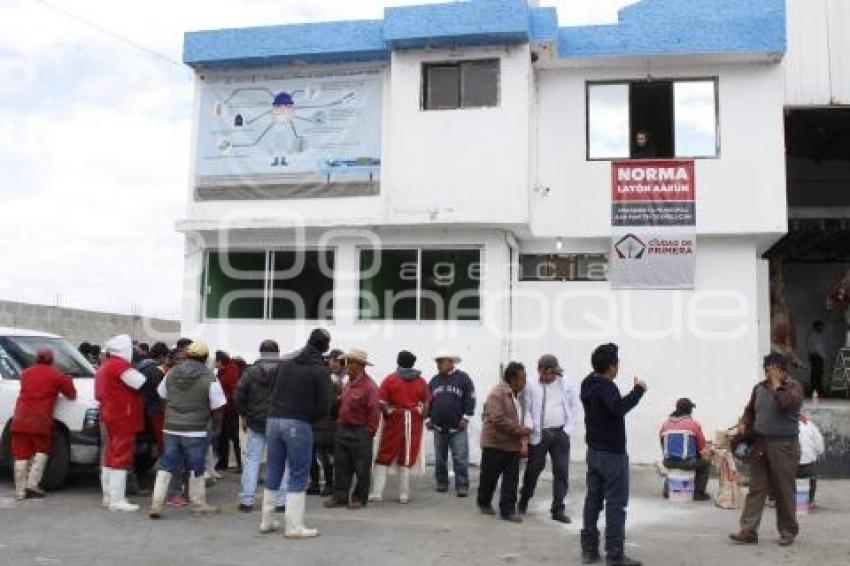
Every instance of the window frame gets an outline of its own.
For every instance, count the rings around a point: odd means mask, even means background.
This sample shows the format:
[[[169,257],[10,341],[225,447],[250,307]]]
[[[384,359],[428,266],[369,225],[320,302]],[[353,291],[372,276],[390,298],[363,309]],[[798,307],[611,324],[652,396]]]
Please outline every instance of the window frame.
[[[714,86],[715,136],[715,154],[711,156],[700,156],[678,155],[670,157],[656,158],[656,160],[717,160],[722,158],[721,127],[720,102],[720,76],[700,76],[683,78],[671,77],[654,77],[650,80],[643,78],[609,80],[585,81],[585,161],[590,162],[622,161],[636,159],[631,157],[632,142],[631,103],[631,91],[629,95],[628,121],[629,141],[629,157],[590,157],[590,91],[592,86],[606,86],[627,85],[631,90],[631,85],[649,82],[665,82],[673,84],[673,100],[674,148],[675,146],[675,126],[676,122],[675,109],[675,83],[712,82]]]
[[[466,110],[489,109],[497,108],[501,106],[502,62],[500,57],[483,57],[466,59],[423,61],[421,65],[420,78],[421,82],[420,95],[420,112],[432,112]],[[496,65],[496,99],[493,105],[464,106],[464,80],[463,65],[470,63],[485,63],[493,61]],[[428,108],[428,91],[430,83],[428,75],[428,69],[433,67],[456,67],[458,71],[458,81],[459,102],[457,107]]]
[[[478,282],[479,304],[479,310],[478,317],[474,319],[422,319],[421,315],[422,287],[422,251],[475,251],[479,252],[478,265],[483,267],[484,261],[485,246],[464,244],[458,245],[445,244],[429,245],[413,245],[399,244],[397,245],[387,245],[375,248],[365,245],[356,246],[358,265],[358,305],[360,298],[363,268],[362,261],[362,251],[367,250],[374,250],[379,253],[385,250],[416,251],[416,317],[412,319],[378,318],[363,318],[361,314],[362,309],[358,307],[356,323],[387,323],[400,324],[444,323],[448,322],[452,323],[481,324],[483,320],[481,314],[483,310],[481,302],[483,276],[479,276]],[[484,268],[479,271],[483,274]]]
[[[248,323],[252,324],[261,323],[282,324],[308,322],[329,324],[336,321],[336,301],[333,302],[331,317],[326,319],[315,319],[311,318],[299,319],[276,319],[271,317],[273,296],[273,268],[272,261],[274,252],[301,251],[330,252],[333,256],[334,267],[336,266],[338,247],[326,247],[310,246],[302,248],[291,246],[259,247],[245,246],[240,245],[227,248],[211,247],[203,249],[203,273],[201,279],[200,321],[209,322]],[[207,316],[208,283],[210,254],[223,252],[248,253],[265,253],[265,265],[263,283],[263,318],[213,318]],[[336,277],[331,277],[334,300],[337,292]]]

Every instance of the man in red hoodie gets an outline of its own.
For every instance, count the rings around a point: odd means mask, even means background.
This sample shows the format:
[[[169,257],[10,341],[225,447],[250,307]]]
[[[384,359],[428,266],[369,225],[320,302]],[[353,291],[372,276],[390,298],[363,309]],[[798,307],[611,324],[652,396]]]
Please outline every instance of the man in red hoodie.
[[[39,487],[52,449],[53,415],[56,400],[60,394],[71,400],[76,399],[76,392],[72,379],[53,366],[54,354],[52,350],[45,348],[37,350],[35,364],[22,372],[21,379],[21,387],[11,425],[11,447],[14,460],[14,472],[16,499],[35,498],[45,497],[45,492]]]
[[[242,472],[241,450],[239,436],[239,417],[234,400],[234,394],[241,377],[242,371],[240,365],[225,352],[216,350],[215,357],[215,366],[217,370],[217,378],[224,392],[227,402],[224,411],[224,418],[222,430],[218,438],[216,447],[218,460],[215,466],[215,471],[225,471],[229,466],[229,449],[232,442],[237,462],[237,474]]]

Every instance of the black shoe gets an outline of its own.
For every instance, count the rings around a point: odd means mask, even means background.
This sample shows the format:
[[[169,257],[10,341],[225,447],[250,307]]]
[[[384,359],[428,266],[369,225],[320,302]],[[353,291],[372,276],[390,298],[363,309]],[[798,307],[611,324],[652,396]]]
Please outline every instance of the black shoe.
[[[333,495],[334,491],[333,485],[331,484],[327,484],[322,488],[321,492],[321,496],[324,497],[328,497],[332,495]]]
[[[240,504],[238,508],[239,511],[245,513],[249,513],[253,512],[253,505],[244,504]]]
[[[317,495],[321,495],[322,491],[320,486],[317,484],[310,484],[306,490],[306,494],[312,496]]]
[[[557,522],[564,524],[571,524],[571,520],[569,516],[568,516],[563,512],[558,513],[552,513],[552,519]]]
[[[601,562],[601,557],[598,552],[594,553],[588,553],[582,552],[582,564],[597,564]]]
[[[708,495],[709,494],[696,492],[693,499],[693,500],[697,502],[708,501],[712,498]]]
[[[233,473],[237,475],[241,475],[243,471],[243,467],[239,466],[233,470]]]
[[[632,559],[629,557],[624,555],[617,558],[606,558],[606,565],[617,566],[642,566],[642,562]]]
[[[527,513],[528,508],[529,500],[522,498],[521,498],[517,506],[519,514],[524,515]]]
[[[504,514],[500,515],[501,520],[510,522],[515,523],[522,523],[523,521],[522,517],[515,513],[511,514]]]
[[[492,506],[479,506],[479,509],[482,515],[494,516],[496,513]]]
[[[447,486],[449,485],[438,484],[436,487],[436,491],[442,493],[448,492],[449,487]]]
[[[286,506],[284,505],[277,505],[275,508],[275,513],[282,514],[284,514],[286,511]]]
[[[468,488],[458,488],[456,493],[457,497],[462,498],[467,498],[469,493]]]

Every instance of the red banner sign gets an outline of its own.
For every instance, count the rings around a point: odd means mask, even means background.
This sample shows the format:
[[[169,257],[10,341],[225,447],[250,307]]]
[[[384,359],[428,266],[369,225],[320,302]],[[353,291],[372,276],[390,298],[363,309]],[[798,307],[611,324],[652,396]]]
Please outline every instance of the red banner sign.
[[[612,163],[612,199],[614,203],[633,202],[695,202],[694,161],[669,161],[651,160],[649,161],[620,161]]]

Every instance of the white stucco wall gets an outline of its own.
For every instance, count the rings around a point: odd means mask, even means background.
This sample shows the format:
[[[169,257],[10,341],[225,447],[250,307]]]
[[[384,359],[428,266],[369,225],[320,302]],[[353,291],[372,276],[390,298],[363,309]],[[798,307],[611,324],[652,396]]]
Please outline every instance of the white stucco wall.
[[[590,355],[597,345],[611,341],[620,345],[621,364],[618,385],[624,394],[631,390],[634,375],[646,379],[649,389],[642,402],[627,418],[630,451],[633,461],[647,463],[659,460],[658,429],[679,397],[690,397],[698,406],[694,414],[702,423],[707,436],[712,438],[715,430],[734,425],[747,400],[748,391],[759,378],[760,354],[756,313],[758,298],[756,247],[754,241],[745,238],[714,237],[699,239],[695,291],[610,291],[610,283],[521,282],[519,286],[517,326],[515,332],[517,356],[532,367],[542,353],[554,353],[577,386],[590,371]],[[573,458],[584,458],[584,428],[573,435]],[[564,251],[597,251],[591,243],[565,240]],[[522,246],[531,251],[538,251],[532,246]]]
[[[699,234],[784,233],[786,226],[782,70],[778,65],[735,65],[675,67],[652,63],[651,75],[658,78],[719,78],[720,158],[696,160],[697,220]],[[550,189],[547,197],[531,193],[532,231],[537,236],[596,237],[610,235],[610,161],[586,161],[586,82],[641,79],[646,77],[647,67],[606,68],[596,69],[553,69],[538,72],[539,126],[538,183]]]

